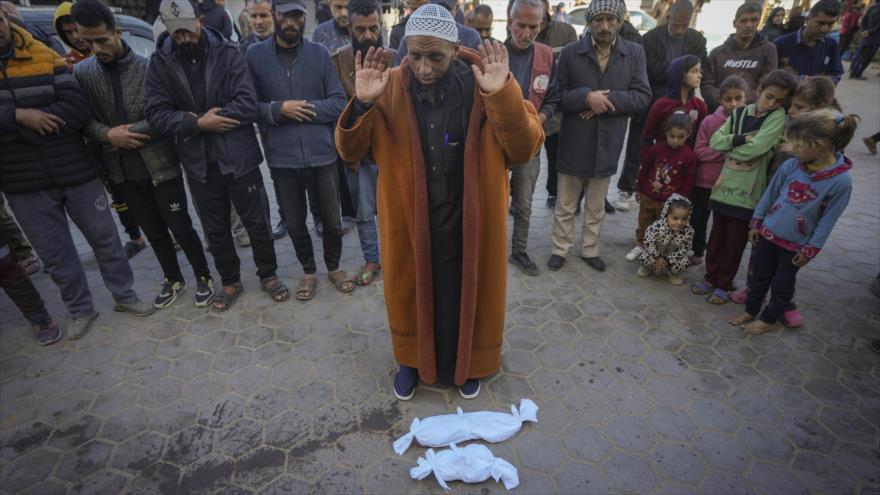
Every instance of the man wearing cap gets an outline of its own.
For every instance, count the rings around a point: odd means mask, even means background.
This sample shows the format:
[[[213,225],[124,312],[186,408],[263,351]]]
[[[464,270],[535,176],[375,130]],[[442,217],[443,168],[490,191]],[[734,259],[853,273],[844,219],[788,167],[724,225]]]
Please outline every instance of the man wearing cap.
[[[627,128],[628,118],[645,110],[652,99],[646,71],[645,55],[641,46],[617,36],[625,11],[623,4],[618,0],[593,0],[585,12],[590,34],[563,49],[558,64],[559,77],[560,107],[563,113],[559,142],[558,164],[558,193],[552,233],[554,248],[548,263],[549,270],[560,270],[573,244],[576,206],[583,191],[586,195],[580,256],[590,267],[600,272],[605,270],[605,263],[599,256],[599,237],[605,213],[604,204],[611,176],[615,174]]]
[[[506,298],[506,238],[509,189],[507,165],[527,163],[539,150],[543,137],[540,120],[509,70],[506,47],[496,42],[481,45],[480,54],[458,46],[458,27],[448,10],[437,5],[424,5],[407,22],[406,40],[411,50],[398,69],[388,69],[381,49],[370,48],[364,58],[356,54],[356,95],[337,122],[336,143],[341,157],[348,162],[357,162],[371,152],[379,166],[377,199],[386,306],[395,358],[400,365],[394,380],[394,394],[403,401],[412,397],[418,381],[458,386],[463,398],[476,398],[480,389],[479,379],[495,373],[500,365]]]
[[[275,301],[287,300],[289,292],[276,275],[276,259],[269,221],[268,201],[259,167],[262,157],[253,125],[258,115],[256,93],[244,59],[236,46],[211,29],[203,29],[202,20],[189,0],[162,0],[159,13],[168,31],[157,39],[157,50],[152,54],[146,78],[144,97],[144,112],[151,127],[160,134],[173,136],[216,268],[222,279],[223,288],[216,293],[212,305],[215,310],[224,311],[232,305],[243,290],[240,278],[240,261],[236,253],[230,229],[230,200],[248,232],[262,290],[270,293]]]
[[[477,49],[482,43],[482,39],[477,31],[472,28],[468,27],[456,22],[460,44],[468,48]],[[450,14],[454,16],[457,9],[457,5],[456,0],[429,0],[428,4],[435,4],[447,10]],[[408,50],[406,37],[404,37],[397,52],[395,61],[398,65],[407,54]]]
[[[523,98],[530,101],[537,110],[542,124],[546,123],[554,114],[559,101],[553,50],[548,46],[535,41],[541,29],[544,10],[542,0],[515,0],[510,9],[507,23],[509,35],[505,43],[509,56],[509,64],[511,72],[521,88]],[[513,229],[509,261],[527,275],[537,276],[540,270],[527,253],[528,238],[532,204],[532,198],[540,171],[540,156],[536,155],[525,164],[511,169],[511,207],[513,214]]]
[[[316,288],[316,265],[312,242],[306,222],[308,212],[306,191],[314,195],[318,203],[323,230],[323,254],[330,281],[340,292],[349,292],[354,289],[354,283],[340,267],[342,241],[337,164],[338,157],[333,142],[333,127],[346,102],[345,94],[327,50],[322,46],[303,38],[307,11],[302,0],[273,0],[273,18],[276,26],[275,35],[269,40],[254,45],[248,50],[247,61],[257,93],[260,127],[266,138],[264,143],[268,163],[276,190],[276,196],[285,216],[296,254],[305,274],[296,289],[297,300],[311,300]]]

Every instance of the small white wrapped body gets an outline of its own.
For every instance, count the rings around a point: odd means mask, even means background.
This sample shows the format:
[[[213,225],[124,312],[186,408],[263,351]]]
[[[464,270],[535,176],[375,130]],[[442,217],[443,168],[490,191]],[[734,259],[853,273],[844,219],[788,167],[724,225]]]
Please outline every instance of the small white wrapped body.
[[[429,449],[424,457],[420,457],[417,461],[418,465],[410,470],[411,478],[421,480],[433,473],[439,484],[446,491],[450,490],[447,481],[460,480],[467,483],[479,483],[492,477],[496,482],[502,481],[508,491],[519,485],[517,469],[507,461],[501,458],[496,458],[488,448],[480,444],[472,444],[460,449],[453,442],[449,450],[445,450],[435,453],[433,449]]]
[[[423,420],[414,419],[409,432],[393,443],[394,451],[401,456],[409,447],[414,439],[421,445],[427,447],[442,447],[470,440],[483,440],[494,443],[503,441],[518,433],[524,421],[537,422],[538,405],[528,399],[522,399],[519,408],[512,405],[510,414],[506,413],[488,411],[464,413],[461,408],[457,408],[457,413],[430,417]]]

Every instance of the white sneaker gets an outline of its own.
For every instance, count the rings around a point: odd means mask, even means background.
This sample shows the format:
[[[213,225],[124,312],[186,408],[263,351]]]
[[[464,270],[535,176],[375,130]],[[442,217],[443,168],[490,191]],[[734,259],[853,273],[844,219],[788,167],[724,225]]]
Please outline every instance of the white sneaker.
[[[650,275],[651,275],[651,271],[646,267],[644,266],[640,266],[637,272],[640,277],[646,277]]]
[[[615,201],[613,205],[618,211],[625,212],[629,211],[631,207],[631,202],[632,194],[627,192],[621,191],[618,196],[618,200]]]
[[[633,261],[637,260],[644,250],[641,246],[636,246],[624,257],[628,261]]]

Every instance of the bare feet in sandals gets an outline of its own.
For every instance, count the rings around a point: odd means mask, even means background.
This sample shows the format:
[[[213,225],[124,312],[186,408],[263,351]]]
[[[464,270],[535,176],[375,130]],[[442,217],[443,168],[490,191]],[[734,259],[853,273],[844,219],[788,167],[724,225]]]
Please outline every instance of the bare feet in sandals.
[[[281,280],[276,276],[268,277],[261,280],[261,289],[264,291],[269,293],[275,302],[282,302],[288,300],[290,296],[290,292]]]
[[[355,287],[355,283],[344,270],[340,269],[328,274],[329,279],[340,292],[345,293],[351,292]]]
[[[727,320],[730,325],[736,326],[740,326],[754,319],[754,316],[746,312],[742,313],[732,317]]]
[[[300,279],[297,285],[295,295],[296,299],[302,301],[307,301],[312,299],[317,285],[317,279],[316,274],[307,274],[302,278]]]
[[[212,304],[213,309],[217,311],[226,311],[231,307],[243,291],[243,287],[239,282],[231,285],[224,285],[220,292],[216,293],[213,299]]]
[[[374,279],[377,275],[381,268],[381,266],[377,263],[366,263],[362,268],[360,272],[357,276],[354,281],[357,285],[366,286],[370,284]]]
[[[765,322],[759,319],[755,319],[742,326],[744,332],[750,335],[759,335],[776,329],[776,325],[774,322],[773,324]]]

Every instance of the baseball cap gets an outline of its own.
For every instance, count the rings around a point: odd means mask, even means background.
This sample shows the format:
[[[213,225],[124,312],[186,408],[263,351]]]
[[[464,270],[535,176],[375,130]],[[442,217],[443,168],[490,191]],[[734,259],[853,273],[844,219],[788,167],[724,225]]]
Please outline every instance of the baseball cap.
[[[307,15],[308,11],[303,1],[304,0],[272,0],[272,6],[275,11],[283,15],[289,12],[296,11],[300,11]]]
[[[197,19],[199,18],[194,5],[188,0],[162,0],[159,9],[160,16],[167,29],[168,33],[173,33],[181,29],[186,31],[195,32],[199,30]]]
[[[456,0],[429,0],[428,4],[433,4],[440,5],[450,11],[455,8],[457,4]]]

